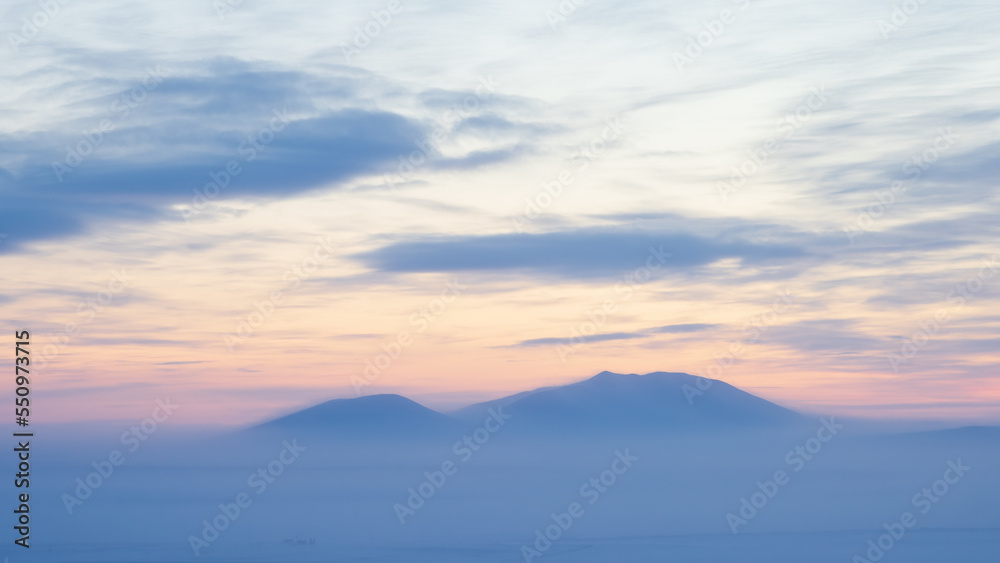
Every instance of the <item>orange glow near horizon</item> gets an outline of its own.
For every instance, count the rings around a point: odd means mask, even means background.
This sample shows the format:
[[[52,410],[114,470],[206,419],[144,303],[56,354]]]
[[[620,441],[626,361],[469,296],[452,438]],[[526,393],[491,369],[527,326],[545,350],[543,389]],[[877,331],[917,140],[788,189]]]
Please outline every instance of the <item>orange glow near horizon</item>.
[[[959,368],[967,376],[951,378],[944,354],[948,339],[962,335],[944,332],[897,374],[885,359],[890,349],[859,352],[848,357],[824,351],[822,341],[809,351],[782,327],[828,315],[806,290],[795,295],[795,301],[778,313],[774,308],[779,289],[793,285],[762,283],[733,287],[705,285],[701,301],[664,278],[639,285],[628,300],[618,296],[617,310],[592,331],[588,313],[615,296],[613,278],[605,284],[548,283],[537,286],[515,280],[484,282],[462,274],[406,276],[400,285],[349,282],[331,291],[321,280],[360,272],[341,257],[332,258],[293,290],[280,276],[299,260],[277,255],[251,270],[210,272],[202,265],[185,264],[182,254],[170,253],[154,262],[134,260],[119,266],[135,279],[98,311],[80,304],[103,291],[114,277],[109,269],[94,272],[82,258],[60,278],[86,279],[81,292],[50,278],[51,292],[19,301],[11,318],[30,318],[32,313],[79,324],[79,334],[52,348],[66,328],[56,323],[33,327],[40,362],[36,378],[47,422],[141,418],[154,399],[168,397],[183,405],[179,419],[192,423],[241,425],[333,398],[357,396],[353,384],[365,376],[366,361],[385,365],[362,393],[397,392],[440,411],[529,389],[578,381],[604,370],[625,373],[676,371],[716,378],[791,408],[881,418],[928,418],[978,420],[994,419],[1000,388],[988,375],[992,355],[968,356]],[[230,351],[225,336],[238,335],[238,325],[256,310],[276,288],[287,292],[262,323]],[[911,316],[860,310],[872,330],[901,333],[913,329],[910,319],[934,313],[931,306]],[[531,339],[566,338],[590,332],[639,334],[639,337],[586,343],[560,351],[558,344],[518,345]],[[701,324],[710,327],[689,332],[651,333],[653,327]],[[433,303],[455,279],[461,289],[449,303]],[[962,316],[986,315],[986,306],[969,306]],[[31,258],[12,257],[10,261],[30,269]],[[404,330],[409,344],[396,347]],[[293,247],[308,251],[311,244],[298,242]],[[53,247],[47,251],[55,255],[69,251]],[[712,297],[727,294],[728,303]]]

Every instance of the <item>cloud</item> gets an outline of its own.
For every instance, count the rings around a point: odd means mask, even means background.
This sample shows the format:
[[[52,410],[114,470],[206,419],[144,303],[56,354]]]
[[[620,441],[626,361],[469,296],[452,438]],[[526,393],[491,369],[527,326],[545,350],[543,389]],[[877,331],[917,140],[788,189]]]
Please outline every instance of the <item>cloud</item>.
[[[82,192],[98,197],[131,194],[151,203],[165,202],[184,202],[191,199],[195,189],[214,181],[224,188],[218,197],[249,196],[287,196],[366,173],[377,172],[402,152],[410,149],[414,139],[419,139],[422,131],[419,126],[400,116],[384,112],[355,110],[345,110],[316,117],[296,119],[284,112],[283,108],[275,108],[253,120],[253,130],[241,134],[234,131],[218,132],[205,127],[191,131],[191,135],[221,146],[216,150],[200,151],[153,147],[148,155],[126,159],[97,159],[85,161],[61,182],[51,173],[51,167],[43,167],[28,173],[25,179],[41,194],[55,197]],[[174,126],[168,123],[122,131],[124,137],[151,137]],[[241,170],[234,175],[226,171],[227,164],[235,161]],[[233,178],[213,180],[212,173]],[[275,121],[274,115],[281,115],[288,122]],[[224,137],[232,137],[231,143],[222,142]]]
[[[79,215],[55,202],[48,204],[24,197],[17,197],[0,188],[0,194],[5,195],[5,201],[0,210],[0,230],[5,236],[0,243],[0,254],[9,253],[19,250],[26,241],[58,237],[80,232],[83,228],[83,221]]]
[[[722,240],[689,234],[585,228],[576,230],[535,234],[506,234],[479,236],[442,236],[395,242],[355,257],[369,267],[382,272],[395,273],[478,271],[512,272],[555,277],[565,279],[585,279],[619,277],[645,265],[651,257],[655,263],[661,261],[667,271],[689,271],[729,258],[737,259],[742,266],[764,266],[783,263],[808,255],[805,250],[793,245],[769,242],[757,243],[734,240]]]
[[[385,80],[355,69],[337,66],[322,76],[227,58],[184,67],[179,75],[154,65],[145,76],[126,81],[97,78],[76,87],[87,92],[72,113],[74,117],[41,129],[0,135],[0,193],[6,202],[0,213],[0,231],[10,234],[0,253],[21,250],[26,242],[79,234],[90,225],[109,220],[162,220],[179,216],[170,206],[233,198],[278,199],[320,188],[335,188],[358,176],[383,174],[396,167],[398,158],[433,144],[428,141],[434,122],[376,107],[372,94],[390,89]],[[516,140],[504,146],[483,147],[467,154],[440,155],[435,149],[424,155],[429,169],[468,169],[506,161],[530,152],[528,144]],[[420,94],[394,91],[393,95],[418,99]],[[493,115],[483,123],[510,123]]]
[[[762,340],[767,343],[810,353],[856,355],[860,355],[866,352],[879,351],[887,349],[887,344],[884,338],[870,336],[860,329],[854,321],[842,319],[817,319],[796,322],[789,324],[769,328]],[[880,356],[879,361],[885,361]]]
[[[651,329],[650,332],[657,333],[665,333],[669,334],[697,332],[707,330],[717,327],[721,325],[715,324],[689,323],[691,324],[682,324],[668,325]]]
[[[669,334],[699,332],[720,326],[716,324],[689,323],[663,326],[632,332],[618,332],[576,337],[561,338],[555,337],[531,339],[520,342],[511,347],[530,347],[566,344],[575,344],[648,338],[656,334]]]
[[[619,340],[626,340],[649,337],[649,335],[640,333],[616,332],[618,333],[612,333],[566,338],[541,338],[522,341],[514,346],[519,347],[553,346],[563,344],[567,345],[572,344],[600,342]]]

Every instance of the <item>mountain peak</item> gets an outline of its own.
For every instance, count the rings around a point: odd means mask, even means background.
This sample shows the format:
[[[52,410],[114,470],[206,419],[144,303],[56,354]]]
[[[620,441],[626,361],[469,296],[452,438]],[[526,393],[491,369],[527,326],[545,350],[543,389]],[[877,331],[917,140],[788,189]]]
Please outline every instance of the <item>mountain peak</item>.
[[[642,375],[634,373],[625,374],[608,371],[602,371],[602,372],[580,383],[591,381],[597,382],[610,381],[625,381],[636,382],[644,380],[651,381],[656,379],[665,380],[671,380],[680,383],[686,383],[696,379],[696,376],[680,372],[653,372]]]
[[[629,379],[639,377],[637,374],[623,374],[607,371],[602,371],[602,372],[584,381],[612,381]]]
[[[338,436],[369,435],[373,433],[392,435],[403,435],[415,432],[430,432],[452,428],[453,420],[412,400],[397,394],[378,394],[351,398],[333,399],[265,423],[255,428],[317,432]]]
[[[689,402],[685,386],[694,386],[698,380],[694,375],[677,372],[655,372],[642,375],[633,373],[625,374],[604,371],[588,379],[559,387],[544,388],[477,405],[459,412],[463,415],[478,416],[487,408],[501,406],[514,417],[529,421],[525,425],[569,430],[650,432],[726,426],[745,427],[793,422],[800,419],[798,414],[719,381],[715,381],[694,401]]]

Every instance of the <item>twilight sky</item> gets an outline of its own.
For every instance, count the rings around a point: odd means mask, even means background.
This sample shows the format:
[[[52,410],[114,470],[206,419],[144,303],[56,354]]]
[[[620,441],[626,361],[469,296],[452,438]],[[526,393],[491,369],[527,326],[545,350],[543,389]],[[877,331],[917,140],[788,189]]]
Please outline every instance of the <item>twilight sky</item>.
[[[267,3],[250,0],[183,0],[167,3],[50,1],[50,15],[34,2],[4,2],[0,103],[0,301],[4,331],[33,331],[39,416],[51,422],[146,417],[158,397],[180,403],[186,422],[244,423],[327,398],[396,391],[440,409],[540,386],[572,382],[606,369],[619,372],[681,371],[718,378],[793,408],[870,416],[1000,421],[1000,275],[997,177],[1000,170],[1000,6],[989,1],[927,2],[648,1],[366,2]]]

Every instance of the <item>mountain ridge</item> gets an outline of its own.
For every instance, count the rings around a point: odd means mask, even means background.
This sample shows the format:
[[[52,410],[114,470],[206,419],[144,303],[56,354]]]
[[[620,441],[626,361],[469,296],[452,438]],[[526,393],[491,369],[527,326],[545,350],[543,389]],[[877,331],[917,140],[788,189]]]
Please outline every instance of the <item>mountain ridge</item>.
[[[436,411],[401,395],[383,394],[330,400],[254,426],[251,430],[274,430],[324,433],[341,436],[369,437],[376,436],[404,437],[456,430],[481,422],[492,410],[501,410],[518,421],[516,425],[522,432],[559,433],[656,433],[702,429],[740,429],[793,424],[806,420],[804,416],[718,380],[704,379],[681,372],[654,372],[646,374],[625,374],[603,371],[589,378],[561,386],[542,387],[475,404],[447,413]]]

